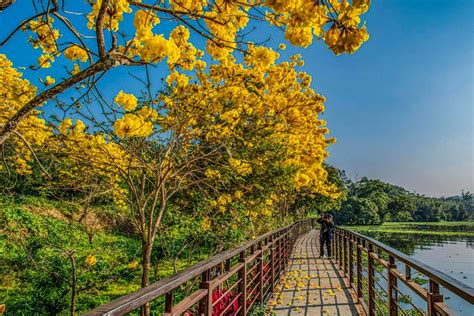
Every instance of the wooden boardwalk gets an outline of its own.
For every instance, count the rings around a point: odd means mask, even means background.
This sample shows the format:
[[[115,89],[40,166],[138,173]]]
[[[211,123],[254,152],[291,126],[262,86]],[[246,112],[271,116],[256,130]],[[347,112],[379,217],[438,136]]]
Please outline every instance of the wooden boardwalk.
[[[211,257],[173,275],[98,307],[85,315],[90,316],[121,315],[138,310],[144,305],[151,302],[163,307],[166,315],[181,315],[191,310],[193,314],[212,316],[217,305],[224,305],[227,311],[231,308],[236,308],[239,314],[250,315],[260,314],[261,307],[253,311],[269,292],[274,289],[268,304],[268,314],[275,315],[315,316],[320,315],[399,315],[403,314],[456,315],[446,303],[440,289],[444,288],[474,307],[474,289],[467,285],[372,238],[336,226],[333,247],[337,249],[335,260],[319,259],[319,240],[318,231],[314,230],[314,220],[306,219],[268,233],[244,244]],[[201,283],[195,291],[179,299],[173,299],[173,292],[182,293],[181,287]],[[429,290],[421,286],[410,278],[414,273],[428,278]],[[407,299],[414,292],[421,304]],[[227,290],[216,299],[217,287]],[[384,278],[387,282],[380,285],[376,278]],[[358,295],[348,286],[349,278]],[[350,275],[344,277],[340,272],[342,268]],[[231,294],[231,300],[224,301],[227,294]],[[412,290],[407,295],[405,289]],[[291,253],[287,250],[293,245]]]
[[[348,287],[345,280],[332,260],[319,258],[319,232],[316,230],[312,230],[302,236],[297,240],[291,257],[288,269],[281,282],[277,287],[273,295],[268,304],[274,314],[278,316],[289,315],[303,315],[307,316],[316,315],[339,315],[343,316],[356,315],[365,315],[361,306],[354,302],[355,293]]]

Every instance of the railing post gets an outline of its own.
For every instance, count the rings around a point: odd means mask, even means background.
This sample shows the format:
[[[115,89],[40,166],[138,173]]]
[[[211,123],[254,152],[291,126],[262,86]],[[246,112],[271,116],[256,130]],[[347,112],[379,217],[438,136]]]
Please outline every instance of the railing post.
[[[331,243],[332,250],[332,254],[335,260],[337,260],[337,252],[336,254],[337,250],[336,242],[337,236],[336,238],[337,234],[337,228],[334,229],[334,234],[333,239]],[[321,236],[318,237],[321,238]]]
[[[277,265],[276,270],[278,274],[279,280],[280,278],[281,272],[280,274],[281,268],[281,241],[282,243],[281,233],[279,233],[278,236],[277,246],[276,253],[277,254],[276,261]]]
[[[405,265],[405,276],[406,280],[411,280],[411,267],[407,265]]]
[[[279,263],[279,277],[281,278],[284,268],[284,244],[285,236],[283,232],[280,237],[279,248],[279,255],[278,259]]]
[[[349,264],[348,270],[349,268],[349,287],[352,288],[354,280],[353,271],[353,237],[351,232],[348,240],[349,244],[349,258],[348,262]]]
[[[170,291],[166,293],[165,298],[165,313],[170,313],[172,312],[173,302],[173,291]]]
[[[212,303],[213,295],[212,291],[210,287],[210,279],[211,281],[210,269],[209,269],[202,274],[202,279],[201,288],[207,289],[207,295],[205,298],[205,302],[203,308],[204,315],[208,316],[213,314],[212,313],[213,308]]]
[[[373,244],[369,241],[368,250],[368,297],[369,303],[368,301],[369,316],[371,316],[375,315],[375,296],[374,271],[374,260],[372,256],[373,251],[374,252],[373,248]]]
[[[361,247],[362,247],[360,238],[357,237],[357,287],[357,291],[358,303],[361,303],[363,299],[363,289],[362,284],[363,286],[362,263],[362,252]]]
[[[275,244],[275,236],[273,235],[271,236],[270,255],[270,270],[271,268],[270,275],[271,273],[270,291],[273,293],[275,289],[275,248],[274,250]]]
[[[208,293],[208,295],[202,299],[199,303],[199,309],[200,315],[208,315],[208,309],[209,295],[211,298],[211,305],[212,303],[212,293]],[[207,289],[210,280],[210,276],[209,269],[201,274],[201,283],[200,288],[205,289]]]
[[[427,294],[427,305],[428,303],[427,310],[427,315],[429,316],[433,316],[437,315],[435,307],[435,303],[439,302],[443,302],[443,297],[440,293],[440,291],[439,284],[431,279],[429,279],[429,291]]]
[[[396,290],[397,282],[397,278],[395,274],[394,273],[394,269],[396,269],[395,258],[391,255],[389,255],[389,261],[387,269],[387,285],[388,301],[389,315],[392,316],[397,316],[398,314],[398,305],[397,307],[398,299],[398,291]]]
[[[245,316],[247,315],[247,269],[246,254],[246,250],[243,250],[240,254],[239,262],[243,262],[243,266],[239,272],[239,277],[241,281],[239,285],[239,291],[241,295],[240,299],[242,308],[241,310],[242,314],[240,315]]]
[[[348,249],[347,240],[347,233],[345,230],[343,233],[343,267],[344,275],[346,278],[348,273],[347,268],[347,247]]]
[[[263,287],[264,283],[263,272],[264,274],[263,267],[263,261],[264,255],[263,251],[262,242],[259,242],[258,252],[259,251],[260,252],[258,256],[257,254],[258,269],[259,279],[259,297],[258,299],[261,304],[263,304]]]
[[[343,257],[343,246],[342,244],[343,240],[342,236],[342,232],[339,232],[338,237],[338,246],[339,252],[338,250],[339,258],[339,270],[342,271],[343,271],[343,261],[342,263]]]

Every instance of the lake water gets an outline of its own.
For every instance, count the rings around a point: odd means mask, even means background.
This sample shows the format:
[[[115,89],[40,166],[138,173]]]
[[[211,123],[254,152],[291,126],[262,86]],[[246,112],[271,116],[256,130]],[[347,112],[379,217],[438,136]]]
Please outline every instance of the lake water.
[[[433,225],[425,224],[402,224],[398,226],[393,223],[389,225],[347,228],[355,230],[380,241],[428,265],[441,271],[473,288],[474,286],[474,223],[456,225],[450,224],[444,226],[440,224]],[[474,315],[474,309],[472,305],[446,290],[442,289],[442,293],[445,297],[445,302],[456,312],[460,315]],[[417,300],[413,294],[414,302],[425,305],[422,300]]]

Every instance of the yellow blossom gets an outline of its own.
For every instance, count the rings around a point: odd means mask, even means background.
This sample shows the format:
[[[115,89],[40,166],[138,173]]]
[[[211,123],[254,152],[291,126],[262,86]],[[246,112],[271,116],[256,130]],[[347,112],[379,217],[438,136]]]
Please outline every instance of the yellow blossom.
[[[221,177],[221,175],[219,171],[211,169],[207,169],[205,172],[206,177],[210,178],[211,179],[220,179]]]
[[[174,71],[170,73],[171,74],[167,77],[166,82],[167,84],[171,86],[174,83],[176,83],[176,86],[179,87],[186,87],[188,84],[188,78],[186,75],[178,73],[177,71]]]
[[[145,121],[142,117],[134,114],[126,113],[122,118],[117,120],[113,125],[115,134],[121,138],[126,137],[134,137],[132,136],[141,137],[147,137],[153,133],[153,125],[150,121]]]
[[[85,264],[90,267],[94,266],[97,262],[97,260],[95,256],[91,254],[90,254],[86,257],[85,262]]]
[[[152,108],[147,106],[143,106],[139,111],[138,109],[138,114],[142,117],[146,119],[156,119],[158,118],[158,114],[156,110]]]
[[[211,219],[209,217],[205,217],[201,222],[201,228],[205,231],[206,231],[210,230],[211,226]]]
[[[73,70],[71,72],[72,75],[75,75],[81,71],[80,66],[78,64],[74,64]]]
[[[190,36],[190,33],[188,29],[182,25],[181,25],[177,27],[171,32],[170,37],[179,47],[180,45],[181,44],[185,44],[188,40]]]
[[[153,11],[138,10],[135,14],[134,21],[134,26],[136,30],[136,34],[135,35],[137,39],[143,39],[152,37],[153,34],[152,29],[154,25],[160,23],[160,20]]]
[[[54,78],[50,76],[46,76],[44,82],[46,86],[53,85],[55,83],[55,79]]]
[[[117,31],[119,28],[119,22],[123,20],[123,13],[131,13],[132,9],[130,8],[130,4],[128,0],[114,0],[112,5],[113,9],[105,10],[105,16],[104,20],[106,28],[113,31]],[[97,17],[99,14],[102,3],[102,0],[96,0],[93,2],[92,11],[87,15],[88,22],[87,26],[91,29],[95,29],[95,24]]]
[[[114,99],[114,101],[122,107],[127,111],[133,111],[137,106],[137,98],[132,94],[124,93],[121,89]]]
[[[229,158],[229,163],[232,168],[239,174],[243,176],[250,174],[252,172],[252,168],[250,165],[250,164],[243,162],[240,160],[232,158]]]
[[[130,269],[136,269],[138,267],[139,263],[135,260],[131,262],[126,266]]]
[[[65,49],[64,53],[65,57],[71,61],[75,61],[78,60],[82,62],[86,62],[88,59],[88,55],[86,50],[76,45],[72,45]]]
[[[43,54],[45,55],[41,55],[38,59],[38,65],[42,68],[49,68],[52,66],[51,62],[54,62],[54,57],[51,55]]]

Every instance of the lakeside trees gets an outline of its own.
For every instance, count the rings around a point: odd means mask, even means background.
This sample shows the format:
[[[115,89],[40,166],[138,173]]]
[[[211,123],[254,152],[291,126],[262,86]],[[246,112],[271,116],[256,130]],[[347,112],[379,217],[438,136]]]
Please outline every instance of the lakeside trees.
[[[334,209],[335,216],[339,224],[370,225],[383,223],[385,221],[402,222],[419,221],[423,222],[446,221],[461,221],[472,219],[473,209],[473,201],[472,194],[468,192],[463,192],[457,197],[442,198],[428,197],[407,191],[406,189],[377,180],[369,179],[365,177],[356,182],[348,182],[346,187],[347,193],[346,198],[342,197],[340,203],[340,209]]]

